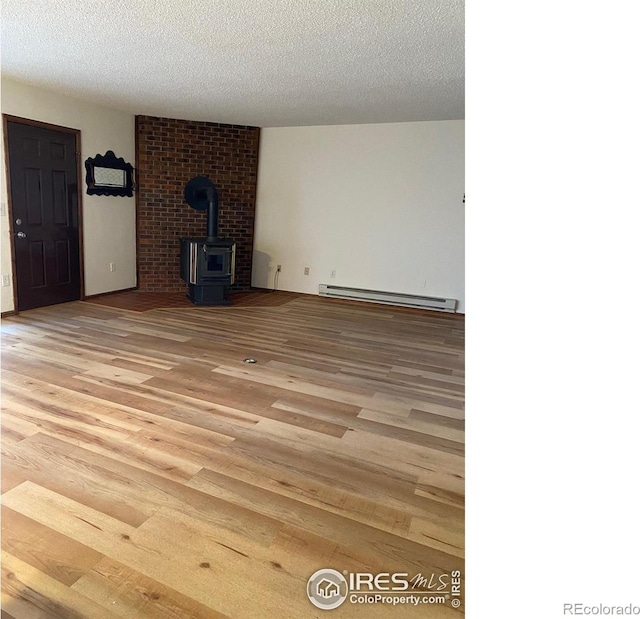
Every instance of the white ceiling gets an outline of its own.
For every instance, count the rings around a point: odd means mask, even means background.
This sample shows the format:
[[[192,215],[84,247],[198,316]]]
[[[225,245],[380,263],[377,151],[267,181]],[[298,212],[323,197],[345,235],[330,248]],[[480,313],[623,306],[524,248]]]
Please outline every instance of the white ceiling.
[[[45,88],[133,113],[264,127],[463,119],[464,115],[464,0],[128,0],[2,0],[2,75]]]

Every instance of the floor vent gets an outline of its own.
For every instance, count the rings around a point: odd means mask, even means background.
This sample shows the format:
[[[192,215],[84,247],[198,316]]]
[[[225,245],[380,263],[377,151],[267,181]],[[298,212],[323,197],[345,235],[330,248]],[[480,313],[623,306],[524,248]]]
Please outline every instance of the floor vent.
[[[457,303],[455,299],[431,297],[399,293],[386,292],[319,284],[319,294],[322,296],[345,299],[350,299],[373,302],[408,307],[414,307],[449,312],[455,312]]]

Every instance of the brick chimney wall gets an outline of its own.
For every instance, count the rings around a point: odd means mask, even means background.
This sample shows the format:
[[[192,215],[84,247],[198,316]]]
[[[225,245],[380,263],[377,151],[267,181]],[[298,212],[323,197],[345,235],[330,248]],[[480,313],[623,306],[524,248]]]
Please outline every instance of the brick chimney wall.
[[[184,236],[206,236],[206,211],[195,211],[184,200],[184,189],[187,182],[196,175],[208,176],[218,189],[219,203],[219,236],[233,239],[236,243],[236,265],[234,290],[250,289],[252,261],[259,138],[260,129],[255,127],[180,120],[147,116],[136,116],[137,221],[138,286],[140,290],[151,292],[186,292],[187,285],[180,277],[179,270],[180,238]]]

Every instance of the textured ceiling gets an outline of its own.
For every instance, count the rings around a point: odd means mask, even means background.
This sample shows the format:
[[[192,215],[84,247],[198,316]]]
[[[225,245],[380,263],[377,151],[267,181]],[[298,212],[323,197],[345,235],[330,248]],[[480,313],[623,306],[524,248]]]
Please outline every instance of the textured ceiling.
[[[464,119],[464,0],[128,0],[2,0],[2,74],[31,84],[133,113],[264,127]]]

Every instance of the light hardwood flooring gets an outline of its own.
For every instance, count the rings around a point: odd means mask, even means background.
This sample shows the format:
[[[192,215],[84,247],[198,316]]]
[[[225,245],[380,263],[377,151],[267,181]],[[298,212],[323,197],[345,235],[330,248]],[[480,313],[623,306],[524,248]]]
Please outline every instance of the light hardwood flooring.
[[[82,301],[30,311],[2,320],[2,618],[207,618],[406,617],[462,618],[465,606],[429,605],[344,604],[331,612],[315,608],[306,597],[307,578],[319,568],[333,568],[341,572],[400,572],[428,577],[464,570],[464,414],[464,318],[457,316],[302,295],[276,307],[174,308],[137,312]]]

